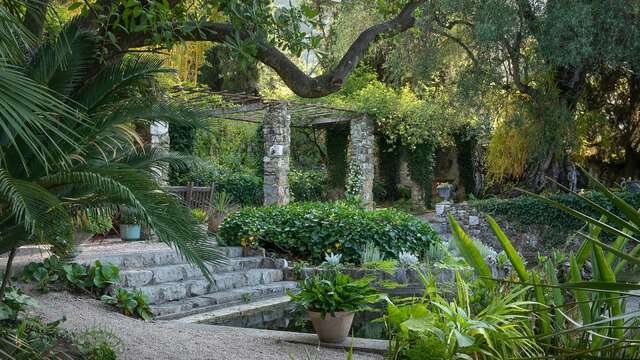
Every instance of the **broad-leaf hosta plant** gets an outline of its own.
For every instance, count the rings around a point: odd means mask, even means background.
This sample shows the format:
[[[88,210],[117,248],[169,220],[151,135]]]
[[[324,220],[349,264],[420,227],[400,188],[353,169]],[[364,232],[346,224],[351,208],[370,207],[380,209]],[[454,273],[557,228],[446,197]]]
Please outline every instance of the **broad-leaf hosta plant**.
[[[30,39],[27,30],[16,24],[15,34],[24,36],[29,46],[2,42],[0,49],[0,254],[11,250],[10,259],[15,255],[13,249],[26,243],[46,243],[65,250],[69,248],[76,225],[89,216],[114,215],[123,209],[136,214],[142,224],[152,230],[160,240],[174,247],[188,260],[195,263],[207,274],[206,264],[218,264],[225,259],[208,239],[189,212],[176,197],[164,191],[157,181],[158,170],[164,166],[185,166],[187,159],[182,156],[146,147],[135,130],[136,126],[162,121],[199,125],[196,114],[175,103],[157,100],[148,90],[153,84],[154,75],[169,71],[162,67],[162,61],[150,56],[127,56],[89,77],[93,64],[99,60],[97,42],[93,34],[80,30],[73,21],[49,41],[40,44]],[[6,52],[11,45],[19,46],[19,52]],[[2,9],[0,15],[11,20],[11,14]]]
[[[531,285],[531,290],[523,294],[523,298],[537,303],[531,306],[531,318],[535,323],[535,333],[533,337],[545,350],[550,357],[577,359],[591,358],[610,359],[640,359],[638,348],[640,344],[640,311],[636,308],[627,307],[629,299],[637,297],[640,284],[621,280],[624,273],[635,269],[640,263],[640,213],[609,190],[586,172],[596,190],[607,196],[616,211],[609,211],[578,193],[573,193],[600,214],[601,218],[591,217],[552,200],[533,194],[529,194],[587,223],[587,230],[577,233],[583,240],[577,252],[566,255],[559,251],[549,258],[542,257],[540,265],[535,268],[526,268],[521,258],[495,220],[489,217],[489,222],[514,268],[513,277],[506,279],[491,279],[491,274],[486,274],[486,263],[477,253],[474,244],[463,240],[467,237],[453,218],[450,219],[462,254],[488,285],[509,284],[513,286]]]

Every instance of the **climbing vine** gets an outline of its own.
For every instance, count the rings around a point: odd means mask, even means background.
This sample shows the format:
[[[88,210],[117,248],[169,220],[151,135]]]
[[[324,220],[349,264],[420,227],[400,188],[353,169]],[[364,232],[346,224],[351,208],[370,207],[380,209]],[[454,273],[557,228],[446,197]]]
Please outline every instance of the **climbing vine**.
[[[256,149],[255,153],[256,155],[255,159],[256,169],[256,176],[260,177],[264,177],[264,161],[263,159],[265,154],[264,147],[265,140],[264,135],[264,128],[262,123],[256,128],[256,134],[255,143]]]
[[[478,143],[478,136],[469,125],[463,125],[454,135],[457,152],[457,157],[460,176],[466,194],[476,194],[476,188],[474,172],[476,148]]]
[[[396,174],[398,174],[400,162],[400,151],[401,147],[399,143],[393,144],[384,136],[377,136],[378,148],[378,173],[382,180],[381,188],[373,193],[377,201],[388,200],[393,200],[397,199],[397,178]],[[376,187],[374,183],[374,188]]]
[[[355,161],[351,161],[349,165],[349,173],[346,182],[345,193],[347,200],[356,200],[362,196],[362,190],[364,182],[364,177],[362,171],[361,165]]]
[[[169,124],[170,150],[187,155],[192,155],[194,151],[196,133],[193,127],[187,125],[183,125]],[[171,166],[169,180],[172,185],[179,185],[179,179],[183,176],[183,172],[177,169],[173,166]]]
[[[337,188],[342,189],[346,186],[347,166],[347,151],[349,136],[349,126],[339,125],[326,129],[325,140],[327,159],[327,170],[329,186],[332,188]]]
[[[435,153],[436,147],[433,142],[426,141],[417,145],[412,149],[408,149],[408,167],[411,178],[414,181],[419,185],[422,190],[422,196],[424,204],[429,209],[432,205],[432,185],[434,178],[434,171]]]

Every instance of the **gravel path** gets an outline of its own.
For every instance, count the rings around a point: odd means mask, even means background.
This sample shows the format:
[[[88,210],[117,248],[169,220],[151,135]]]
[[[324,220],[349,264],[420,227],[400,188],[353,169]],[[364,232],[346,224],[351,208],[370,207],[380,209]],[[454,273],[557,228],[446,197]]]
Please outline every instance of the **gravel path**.
[[[56,292],[47,294],[33,294],[40,306],[33,311],[48,321],[57,320],[64,316],[68,319],[62,325],[65,329],[78,331],[92,327],[109,330],[119,336],[124,342],[124,349],[119,358],[141,360],[187,359],[228,360],[289,360],[343,360],[347,358],[344,351],[290,343],[275,339],[270,331],[215,326],[209,325],[183,324],[172,322],[145,322],[121,315],[97,301],[63,292]],[[380,355],[361,353],[355,353],[353,359],[361,360],[368,359],[383,359]]]

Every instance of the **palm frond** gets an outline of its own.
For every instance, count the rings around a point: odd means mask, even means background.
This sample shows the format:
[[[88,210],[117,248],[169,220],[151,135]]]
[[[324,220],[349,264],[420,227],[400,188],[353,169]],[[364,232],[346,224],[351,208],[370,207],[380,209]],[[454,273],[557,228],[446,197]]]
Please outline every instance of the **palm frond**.
[[[10,9],[4,6],[0,6],[0,63],[21,64],[24,60],[24,51],[34,43],[33,35],[26,29],[15,15],[11,13]]]
[[[78,135],[60,122],[61,118],[73,119],[73,121],[81,121],[85,118],[76,110],[64,104],[47,88],[36,83],[21,72],[19,68],[7,65],[0,65],[0,143],[11,145],[0,149],[4,157],[11,150],[25,169],[29,169],[27,157],[31,156],[42,166],[48,167],[52,159],[58,161],[67,154],[61,149],[60,144],[65,144],[77,147]]]
[[[27,71],[35,81],[47,86],[54,91],[65,97],[69,96],[80,84],[87,72],[89,65],[96,61],[97,42],[93,34],[80,28],[76,19],[67,23],[59,35],[52,40],[42,45],[36,49],[27,67]]]
[[[124,88],[132,85],[143,80],[151,79],[158,74],[173,72],[173,70],[166,68],[162,68],[163,59],[153,56],[143,55],[125,57],[122,61],[115,64],[103,70],[96,76],[95,80],[78,89],[72,97],[85,107],[91,113],[100,107],[107,105],[111,102],[120,100],[116,93]]]

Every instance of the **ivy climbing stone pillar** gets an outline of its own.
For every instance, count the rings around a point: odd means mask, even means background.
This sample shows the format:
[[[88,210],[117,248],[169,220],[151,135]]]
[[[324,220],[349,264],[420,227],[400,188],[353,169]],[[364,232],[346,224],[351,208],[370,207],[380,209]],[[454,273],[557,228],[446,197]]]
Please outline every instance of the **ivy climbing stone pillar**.
[[[264,183],[263,187],[264,195],[264,204],[267,205],[275,204],[284,205],[288,204],[290,200],[288,176],[290,167],[289,163],[290,159],[290,129],[291,117],[285,102],[276,102],[269,105],[264,117],[263,123],[264,143],[264,155],[263,159],[264,167]]]
[[[374,204],[373,197],[374,165],[374,126],[373,119],[366,115],[351,120],[350,135],[350,167],[357,166],[360,173],[361,179],[353,183],[357,184],[359,188],[357,190],[358,194],[363,200],[365,206],[369,209],[373,209]],[[350,176],[354,173],[350,170]]]

